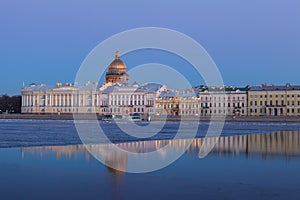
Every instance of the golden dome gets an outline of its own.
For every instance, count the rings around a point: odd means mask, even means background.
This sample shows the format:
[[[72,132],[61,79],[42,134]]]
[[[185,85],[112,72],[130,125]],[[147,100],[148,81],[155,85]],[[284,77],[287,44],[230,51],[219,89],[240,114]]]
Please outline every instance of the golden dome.
[[[127,74],[126,73],[126,66],[124,62],[120,59],[120,54],[117,50],[115,54],[115,59],[109,64],[107,73],[106,74],[106,82],[117,83],[121,81],[123,77],[124,78],[127,82],[129,78]]]
[[[124,62],[120,59],[120,55],[118,51],[115,54],[115,59],[109,64],[108,68],[108,72],[114,74],[119,74],[126,73],[126,66]]]

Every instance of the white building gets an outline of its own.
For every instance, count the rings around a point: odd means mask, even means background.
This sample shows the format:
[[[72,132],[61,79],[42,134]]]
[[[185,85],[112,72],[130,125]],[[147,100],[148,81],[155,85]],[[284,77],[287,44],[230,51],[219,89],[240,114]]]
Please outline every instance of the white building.
[[[117,84],[100,91],[100,113],[108,115],[108,114],[121,116],[128,115],[135,113],[143,114],[147,114],[151,115],[155,113],[155,99],[162,91],[166,90],[166,86],[161,85],[157,84],[147,84],[139,85],[135,83],[131,86],[124,84]]]

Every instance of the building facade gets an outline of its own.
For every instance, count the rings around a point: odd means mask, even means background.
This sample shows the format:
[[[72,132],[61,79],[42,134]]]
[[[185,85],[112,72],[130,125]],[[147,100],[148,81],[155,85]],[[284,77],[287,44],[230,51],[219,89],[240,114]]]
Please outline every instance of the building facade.
[[[210,116],[215,115],[226,116],[300,116],[300,86],[295,86],[288,84],[284,86],[265,85],[240,88],[242,87],[227,86],[217,87],[199,86],[184,90],[174,90],[168,89],[165,85],[155,84],[136,84],[128,85],[129,77],[125,64],[120,58],[118,50],[115,55],[115,59],[108,65],[108,70],[105,77],[107,81],[99,87],[97,82],[88,82],[85,84],[64,84],[58,83],[54,86],[48,86],[44,84],[32,84],[28,87],[22,87],[22,103],[21,112],[39,114],[46,113],[50,114],[75,113],[95,113],[103,115],[127,116],[135,113],[151,115],[192,116]]]
[[[109,64],[107,73],[106,74],[106,83],[105,83],[99,87],[97,83],[89,82],[85,84],[65,84],[57,83],[56,86],[48,86],[44,84],[32,84],[28,87],[22,87],[22,105],[21,112],[24,113],[46,114],[85,113],[96,113],[102,115],[109,115],[122,116],[136,113],[141,114],[148,114],[150,115],[155,113],[155,99],[162,91],[166,90],[166,86],[155,84],[144,84],[140,85],[136,83],[130,86],[128,83],[129,77],[126,71],[126,66],[120,58],[119,52],[116,52],[115,59]]]
[[[130,115],[136,113],[143,114],[147,114],[151,115],[155,113],[155,99],[160,93],[166,89],[166,86],[161,85],[157,84],[147,84],[139,85],[135,83],[131,86],[124,84],[119,84],[112,86],[100,91],[100,113],[107,115],[122,116]]]
[[[248,87],[243,88],[229,87],[216,87],[198,86],[191,89],[180,91],[166,91],[160,94],[156,100],[156,115],[172,115],[195,116],[202,116],[221,115],[219,116],[229,115],[242,116],[247,115],[247,93]]]
[[[96,89],[97,83],[92,83],[88,82],[88,83],[84,85],[79,87],[75,85],[69,84],[62,85],[61,83],[57,83],[56,86],[51,87],[44,84],[32,84],[28,87],[23,87],[22,92],[22,104],[21,113],[53,113],[57,114],[66,113],[83,113],[100,112],[98,107],[100,98],[99,93]]]
[[[200,88],[199,96],[200,100],[200,110],[199,112],[201,116],[214,115],[218,115],[239,116],[243,116],[247,115],[247,95],[248,87],[243,88],[239,88],[234,86],[227,86],[223,87],[204,87]]]
[[[300,86],[294,86],[287,84],[284,86],[276,86],[272,85],[268,86],[264,84],[260,86],[251,87],[248,93],[248,112],[250,116],[300,116]]]

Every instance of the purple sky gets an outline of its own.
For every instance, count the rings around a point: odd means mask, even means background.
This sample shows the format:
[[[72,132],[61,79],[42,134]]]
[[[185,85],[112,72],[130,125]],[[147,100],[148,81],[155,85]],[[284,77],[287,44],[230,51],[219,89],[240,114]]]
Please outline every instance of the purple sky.
[[[284,84],[288,82],[295,84],[300,84],[299,76],[300,72],[300,1],[255,0],[249,1],[230,0],[224,1],[170,1],[110,1],[74,1],[68,0],[36,1],[30,0],[24,1],[2,0],[0,4],[0,64],[1,68],[0,89],[0,94],[19,94],[23,80],[27,85],[33,82],[38,83],[54,84],[59,81],[64,82],[73,82],[77,71],[81,63],[90,51],[99,43],[114,34],[133,28],[149,26],[165,27],[179,31],[195,39],[205,48],[217,64],[223,77],[225,84],[243,86],[248,84],[253,85],[264,83]],[[135,63],[123,57],[129,69]]]

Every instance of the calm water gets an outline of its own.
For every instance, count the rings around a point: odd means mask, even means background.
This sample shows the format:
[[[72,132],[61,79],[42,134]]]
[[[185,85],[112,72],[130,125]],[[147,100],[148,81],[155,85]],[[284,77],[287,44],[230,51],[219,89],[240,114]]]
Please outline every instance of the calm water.
[[[150,157],[144,157],[145,161],[138,160],[126,154],[115,154],[109,144],[90,145],[86,147],[96,149],[106,162],[113,166],[118,166],[120,171],[113,170],[93,158],[80,143],[72,121],[0,121],[0,139],[1,143],[0,154],[0,185],[1,199],[203,199],[299,199],[300,191],[300,124],[231,123],[227,123],[220,139],[212,152],[204,159],[198,159],[199,149],[203,142],[203,138],[194,139],[192,144],[186,153],[178,160],[166,168],[150,173],[139,174],[123,173],[126,168],[139,162],[149,161]],[[110,133],[117,143],[119,147],[132,152],[150,152],[169,144],[174,147],[174,151],[164,152],[157,160],[167,158],[183,147],[186,140],[165,140],[172,138],[178,125],[177,123],[168,123],[156,139],[165,139],[152,141],[137,141],[116,131],[115,124],[102,124],[112,131]],[[208,123],[203,123],[197,136],[201,136],[207,127]]]

